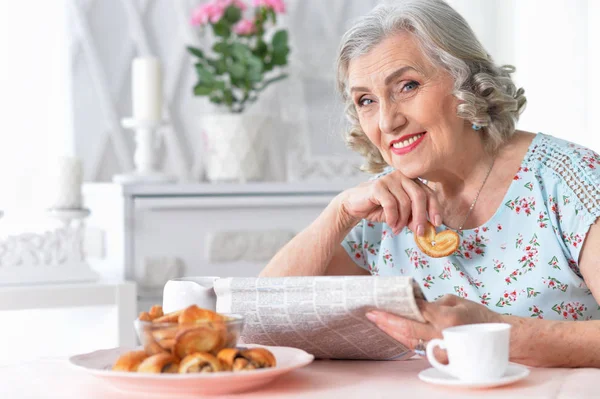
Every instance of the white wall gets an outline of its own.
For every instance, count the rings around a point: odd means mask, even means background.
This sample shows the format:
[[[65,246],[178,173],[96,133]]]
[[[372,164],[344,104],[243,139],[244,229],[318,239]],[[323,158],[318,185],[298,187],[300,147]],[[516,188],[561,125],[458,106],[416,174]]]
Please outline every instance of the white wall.
[[[519,128],[535,132],[543,132],[588,146],[600,152],[600,136],[595,133],[600,120],[597,110],[599,106],[600,80],[597,73],[600,63],[600,2],[593,0],[450,0],[451,4],[465,16],[480,39],[497,62],[516,66],[517,71],[514,77],[517,84],[525,89],[528,105],[520,120]]]
[[[17,1],[1,0],[0,5],[0,53],[2,57],[0,64],[0,107],[2,119],[0,154],[0,209],[43,205],[43,182],[41,178],[50,158],[60,152],[66,152],[72,145],[72,130],[69,126],[71,107],[70,100],[69,57],[66,51],[66,27],[65,0],[41,1]]]

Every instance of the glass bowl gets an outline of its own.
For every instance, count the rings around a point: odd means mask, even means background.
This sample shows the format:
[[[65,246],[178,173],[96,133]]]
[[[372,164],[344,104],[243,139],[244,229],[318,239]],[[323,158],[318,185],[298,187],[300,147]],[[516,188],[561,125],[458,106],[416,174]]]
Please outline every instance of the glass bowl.
[[[185,353],[196,352],[208,352],[216,355],[222,348],[234,348],[237,344],[244,325],[244,317],[236,314],[224,314],[224,321],[205,321],[183,324],[175,322],[159,322],[135,320],[134,325],[139,340],[148,354],[155,354],[166,350],[182,357]]]

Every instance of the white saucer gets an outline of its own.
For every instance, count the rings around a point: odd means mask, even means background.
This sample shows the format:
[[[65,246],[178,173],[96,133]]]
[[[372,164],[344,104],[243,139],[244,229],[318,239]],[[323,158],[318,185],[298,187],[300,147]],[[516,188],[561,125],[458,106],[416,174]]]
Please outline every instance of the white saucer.
[[[498,379],[484,382],[468,382],[460,380],[441,371],[434,368],[429,368],[420,372],[418,376],[423,381],[436,385],[453,386],[469,388],[488,388],[511,384],[527,377],[530,372],[527,367],[517,364],[513,364],[509,364],[504,376]]]

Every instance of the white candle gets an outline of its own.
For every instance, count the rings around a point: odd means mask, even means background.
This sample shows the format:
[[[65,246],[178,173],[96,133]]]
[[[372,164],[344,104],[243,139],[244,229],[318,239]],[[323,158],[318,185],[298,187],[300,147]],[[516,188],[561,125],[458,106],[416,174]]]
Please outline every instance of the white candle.
[[[82,186],[83,174],[82,163],[80,159],[75,157],[60,157],[57,162],[52,179],[54,186],[54,198],[51,207],[58,209],[79,209],[83,207],[81,190]]]
[[[159,60],[153,57],[140,57],[134,59],[132,65],[132,92],[133,114],[134,119],[148,121],[156,122],[161,120],[162,96],[161,70]]]

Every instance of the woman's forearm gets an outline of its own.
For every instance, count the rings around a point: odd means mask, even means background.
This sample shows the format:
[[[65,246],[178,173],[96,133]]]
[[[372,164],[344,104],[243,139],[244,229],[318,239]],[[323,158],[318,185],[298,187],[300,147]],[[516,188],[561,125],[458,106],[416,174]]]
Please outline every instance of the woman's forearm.
[[[340,210],[339,196],[334,199],[314,222],[308,227],[297,235],[278,252],[260,274],[261,277],[293,276],[315,276],[324,274],[335,251],[339,247],[342,240],[358,222]]]
[[[600,367],[600,321],[582,321],[574,322],[531,319],[513,316],[504,316],[505,321],[512,325],[511,342],[511,360],[520,363],[537,367]]]

